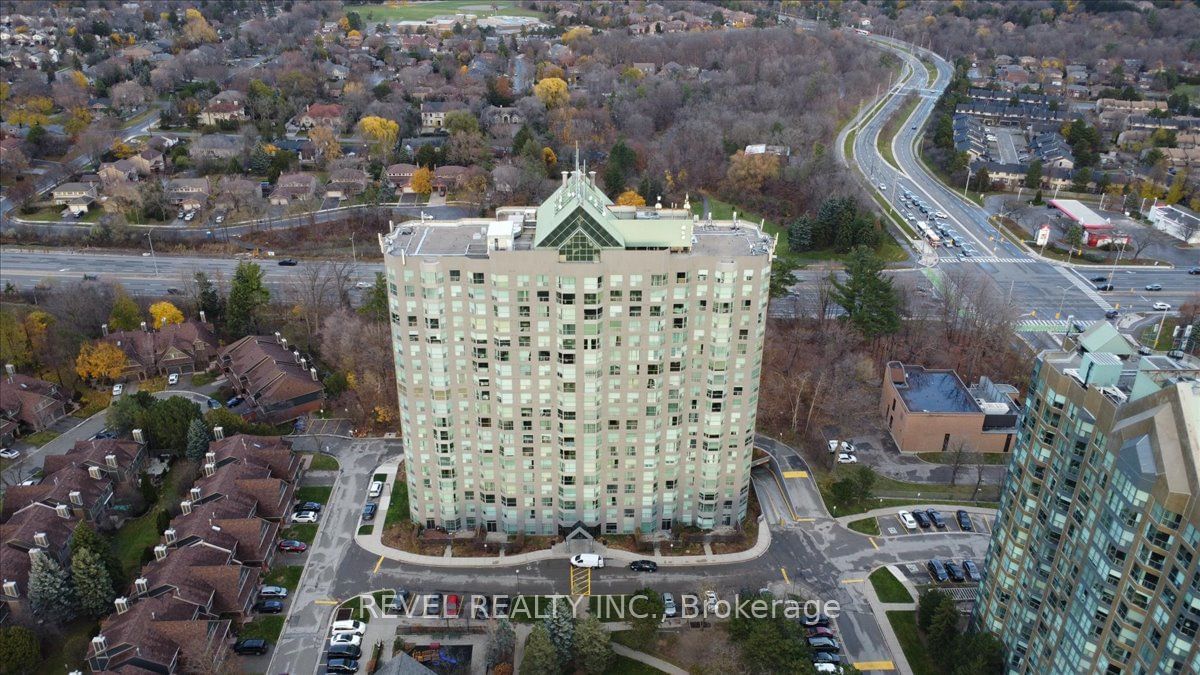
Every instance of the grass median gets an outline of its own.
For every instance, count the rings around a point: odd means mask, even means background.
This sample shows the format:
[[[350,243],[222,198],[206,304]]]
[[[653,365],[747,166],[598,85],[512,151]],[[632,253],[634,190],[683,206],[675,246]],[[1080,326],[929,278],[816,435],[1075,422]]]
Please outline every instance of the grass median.
[[[874,517],[851,521],[847,526],[851,530],[868,535],[880,535],[878,520]]]
[[[880,601],[886,603],[907,603],[913,601],[912,595],[896,577],[891,570],[886,567],[881,567],[872,572],[869,579]]]
[[[890,611],[886,612],[887,617],[898,640],[913,675],[936,675],[937,671],[928,650],[921,639],[918,629],[915,611],[907,610],[903,611]]]

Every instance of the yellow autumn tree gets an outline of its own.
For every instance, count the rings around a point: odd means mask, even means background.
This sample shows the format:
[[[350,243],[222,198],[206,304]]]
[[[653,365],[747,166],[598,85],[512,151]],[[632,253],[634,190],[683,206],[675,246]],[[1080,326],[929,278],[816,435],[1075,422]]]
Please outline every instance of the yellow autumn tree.
[[[557,156],[553,149],[549,147],[543,147],[542,152],[542,158],[548,172],[553,171],[558,162]]]
[[[309,131],[309,140],[313,143],[317,156],[321,158],[325,161],[330,161],[339,158],[342,153],[342,149],[333,130],[327,127],[315,127]]]
[[[160,329],[166,325],[171,324],[179,324],[184,321],[184,317],[181,311],[174,305],[167,301],[161,301],[152,304],[149,309],[153,322],[154,327]]]
[[[83,107],[76,107],[71,109],[68,118],[64,124],[64,130],[73,136],[77,135],[91,124],[93,117],[91,111]]]
[[[122,374],[126,366],[127,361],[125,353],[118,347],[108,342],[99,342],[82,344],[76,363],[76,371],[82,378],[94,380],[114,380]]]
[[[118,159],[125,159],[137,153],[134,147],[120,140],[115,140],[111,147],[112,154]]]
[[[646,206],[646,199],[633,190],[626,190],[617,197],[616,204],[623,206]]]
[[[208,42],[217,42],[217,36],[215,31],[199,11],[194,8],[188,8],[185,12],[185,24],[182,31],[183,39],[186,44],[193,45]]]
[[[566,105],[569,101],[570,96],[568,90],[567,83],[562,79],[555,77],[549,77],[539,81],[534,87],[534,93],[543,103],[547,109],[551,109]]]
[[[398,123],[392,120],[376,116],[366,116],[360,120],[357,126],[360,133],[371,142],[377,153],[390,151],[395,145],[398,138],[399,128]]]
[[[739,193],[754,193],[760,191],[765,182],[778,176],[780,171],[780,160],[778,156],[773,154],[747,154],[739,150],[731,159],[726,178],[732,189]]]
[[[413,191],[419,194],[427,195],[431,193],[433,188],[433,172],[428,168],[422,167],[414,171],[409,185]]]
[[[86,90],[90,85],[88,78],[80,70],[72,70],[68,75],[68,80],[78,87]]]
[[[560,39],[564,44],[569,45],[576,40],[580,38],[591,34],[592,31],[590,27],[586,26],[577,26],[566,31]]]

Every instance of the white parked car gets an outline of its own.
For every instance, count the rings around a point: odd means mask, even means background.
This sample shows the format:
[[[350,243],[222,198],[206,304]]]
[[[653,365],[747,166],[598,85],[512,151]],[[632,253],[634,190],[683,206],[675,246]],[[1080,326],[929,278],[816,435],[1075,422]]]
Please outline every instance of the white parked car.
[[[178,384],[180,377],[179,373],[171,373],[168,377],[167,383],[169,387]]]
[[[706,610],[710,612],[715,611],[718,601],[718,597],[715,591],[710,590],[704,592]]]
[[[1171,309],[1171,305],[1167,303],[1163,302],[1155,302],[1152,306],[1154,310],[1161,311],[1168,311]]]
[[[353,620],[342,620],[336,621],[332,624],[331,634],[345,633],[348,632],[361,636],[365,634],[366,625],[362,622]]]
[[[918,529],[918,525],[915,519],[909,511],[901,510],[896,514],[906,528],[911,531],[915,531]]]
[[[855,451],[855,447],[848,441],[834,439],[827,442],[828,452],[832,454],[838,452],[849,454],[853,454]]]
[[[385,484],[381,481],[373,481],[370,485],[368,494],[369,498],[377,498],[381,496]]]
[[[575,567],[584,568],[603,568],[605,565],[605,559],[601,556],[597,554],[577,554],[570,559],[570,564]]]
[[[123,384],[118,383],[113,385],[112,390],[112,396],[119,396],[123,394]]]
[[[16,459],[20,456],[19,450],[8,448],[4,448],[0,450],[0,458],[11,460]]]
[[[342,632],[333,634],[329,641],[329,646],[342,645],[361,646],[362,636],[353,632]]]
[[[837,464],[849,464],[858,463],[857,459],[854,455],[846,453],[839,453],[837,459]]]
[[[317,523],[319,517],[318,513],[313,511],[301,511],[293,514],[290,520],[294,523]]]

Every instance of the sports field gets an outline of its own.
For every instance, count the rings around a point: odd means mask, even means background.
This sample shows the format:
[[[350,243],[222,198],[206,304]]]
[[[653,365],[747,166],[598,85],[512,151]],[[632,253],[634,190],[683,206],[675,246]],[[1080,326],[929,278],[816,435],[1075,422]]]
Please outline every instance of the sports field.
[[[496,15],[513,15],[542,17],[542,13],[519,7],[511,0],[440,0],[410,1],[392,1],[380,4],[344,5],[344,12],[358,12],[365,23],[382,20],[424,20],[435,16],[462,13],[474,14],[480,17]]]

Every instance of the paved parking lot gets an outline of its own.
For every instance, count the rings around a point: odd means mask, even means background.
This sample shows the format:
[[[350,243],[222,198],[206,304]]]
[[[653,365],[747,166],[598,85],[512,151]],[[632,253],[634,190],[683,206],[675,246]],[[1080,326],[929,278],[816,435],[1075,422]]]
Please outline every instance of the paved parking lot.
[[[306,423],[305,434],[310,435],[322,435],[349,436],[351,431],[351,424],[349,420],[340,418],[323,419],[309,418]]]
[[[945,529],[939,529],[932,526],[925,528],[919,527],[915,530],[910,530],[904,526],[897,512],[887,516],[881,516],[876,519],[878,523],[881,536],[921,536],[949,532],[965,532],[960,527],[954,512],[939,510],[946,525]],[[973,527],[973,532],[990,535],[994,516],[967,512]],[[910,509],[910,514],[917,509]]]
[[[913,562],[894,566],[915,586],[922,587],[928,586],[949,592],[958,601],[963,602],[975,600],[978,587],[978,583],[958,583],[952,582],[936,583],[931,576],[923,562]],[[949,561],[961,564],[964,558],[938,558],[944,562]],[[979,565],[983,561],[975,559],[976,564]]]

